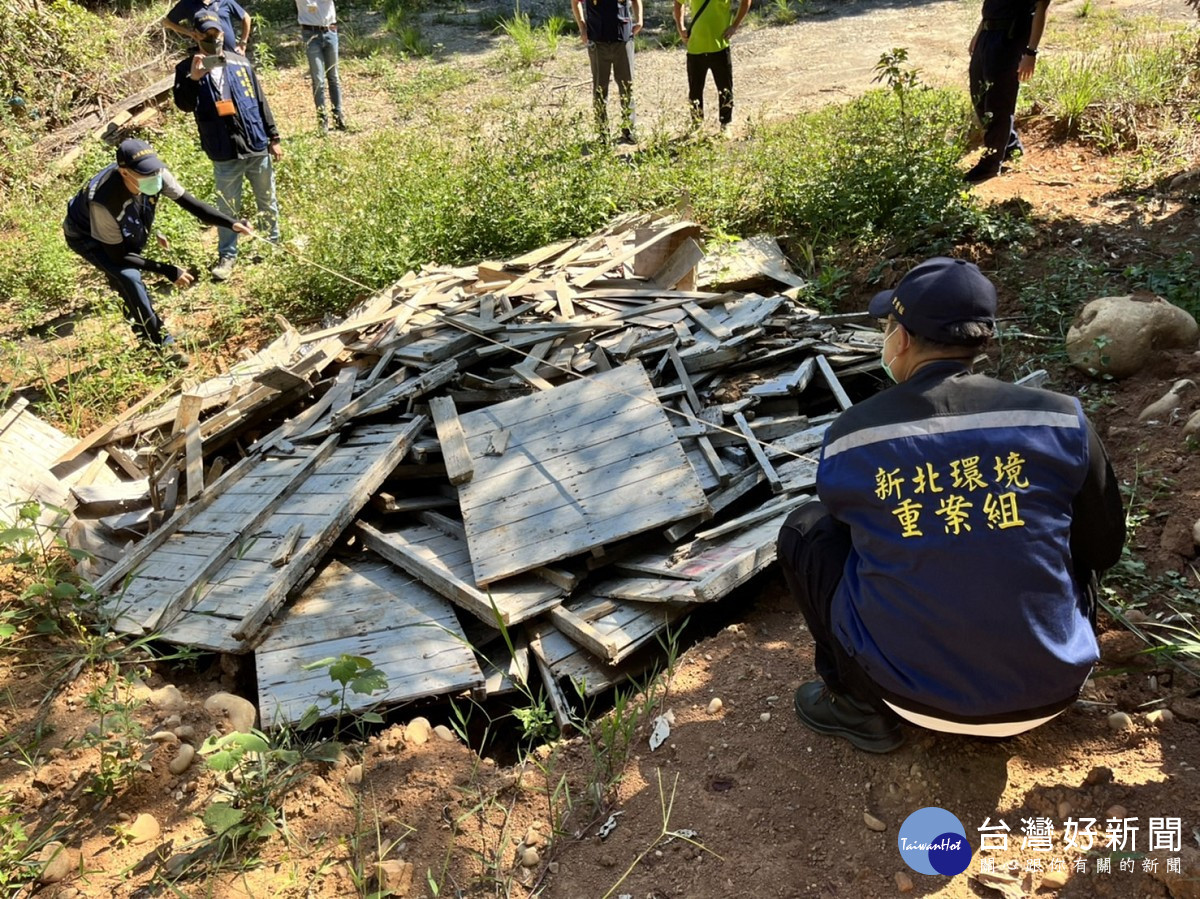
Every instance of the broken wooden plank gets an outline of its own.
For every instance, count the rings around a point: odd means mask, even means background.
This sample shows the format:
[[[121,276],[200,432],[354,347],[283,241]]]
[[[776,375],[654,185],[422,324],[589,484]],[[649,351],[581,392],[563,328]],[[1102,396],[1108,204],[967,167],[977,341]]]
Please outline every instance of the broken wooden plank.
[[[839,406],[843,411],[850,408],[853,404],[849,397],[841,385],[828,360],[824,355],[818,355],[816,359],[817,367]]]
[[[436,429],[443,459],[450,483],[454,485],[460,485],[470,480],[474,472],[474,467],[468,450],[464,433],[453,399],[439,396],[430,398],[429,403],[430,413]]]
[[[762,470],[770,486],[773,493],[780,493],[783,489],[782,481],[775,470],[743,414],[739,412],[734,415],[734,420],[747,443],[756,462]]]

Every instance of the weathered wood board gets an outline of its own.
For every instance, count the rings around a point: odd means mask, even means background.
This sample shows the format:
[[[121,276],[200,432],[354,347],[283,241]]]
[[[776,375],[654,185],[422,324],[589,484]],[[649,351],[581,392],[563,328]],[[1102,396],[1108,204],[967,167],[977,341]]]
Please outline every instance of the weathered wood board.
[[[338,707],[319,694],[339,688],[325,667],[305,670],[306,665],[343,654],[365,657],[386,675],[387,689],[371,696],[346,692],[346,713],[406,702],[420,698],[483,688],[485,679],[451,605],[416,580],[375,556],[331,561],[271,626],[255,653],[260,713],[264,721],[279,725],[297,723],[314,704],[325,718],[337,714]]]
[[[365,426],[346,432],[338,445],[297,450],[293,456],[263,459],[153,549],[106,604],[112,612],[119,612],[118,630],[129,634],[157,628],[165,640],[218,651],[244,652],[264,622],[343,531],[403,455],[426,421],[420,417],[406,423]],[[278,568],[272,565],[277,551],[296,525],[301,525],[301,537],[289,561]],[[310,465],[309,455],[323,452],[324,456]]]
[[[572,640],[609,664],[620,662],[688,612],[690,606],[682,605],[615,600],[585,592],[578,597],[552,610],[549,617],[552,623]]]
[[[632,364],[552,389],[459,416],[475,470],[471,482],[459,486],[459,497],[476,583],[481,586],[707,510],[708,502],[641,364]],[[507,446],[501,455],[486,455],[497,431],[508,431]]]
[[[444,597],[493,627],[500,623],[507,627],[533,617],[561,602],[565,591],[530,573],[496,582],[481,590],[473,584],[471,560],[466,542],[453,535],[426,524],[399,526],[389,523],[376,527],[361,521],[355,524],[356,533],[368,548],[409,573]]]

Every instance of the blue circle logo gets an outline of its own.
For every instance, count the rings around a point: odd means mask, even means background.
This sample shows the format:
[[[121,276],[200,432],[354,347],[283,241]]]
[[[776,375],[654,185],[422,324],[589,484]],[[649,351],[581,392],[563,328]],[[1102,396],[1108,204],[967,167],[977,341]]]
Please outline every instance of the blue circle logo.
[[[973,851],[961,822],[955,815],[939,807],[927,807],[916,810],[906,818],[899,831],[898,845],[903,861],[913,870],[924,874],[953,876],[961,873],[969,867]]]

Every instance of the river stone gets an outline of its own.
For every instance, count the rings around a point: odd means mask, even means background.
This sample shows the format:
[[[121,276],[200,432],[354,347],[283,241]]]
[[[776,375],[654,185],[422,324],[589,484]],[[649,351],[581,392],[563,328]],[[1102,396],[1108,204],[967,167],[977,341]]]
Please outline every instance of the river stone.
[[[45,884],[58,883],[64,880],[70,875],[76,864],[77,860],[72,852],[60,842],[50,841],[43,846],[38,856],[38,860],[42,866],[37,877],[38,882]]]
[[[349,767],[345,774],[345,783],[352,786],[357,785],[362,783],[364,772],[362,764],[356,764]]]
[[[1194,437],[1200,434],[1200,409],[1191,415],[1186,422],[1183,428],[1184,437]]]
[[[1109,715],[1107,720],[1109,725],[1112,730],[1120,732],[1128,731],[1133,729],[1133,721],[1131,717],[1128,713],[1122,711],[1118,711]]]
[[[910,893],[914,888],[914,884],[912,879],[907,872],[899,871],[894,874],[894,879],[898,891],[902,893]]]
[[[141,813],[127,828],[127,832],[133,844],[142,844],[157,839],[161,832],[161,827],[155,817],[147,813]]]
[[[1180,379],[1161,397],[1145,407],[1139,415],[1138,420],[1142,422],[1149,421],[1156,421],[1161,422],[1169,420],[1171,413],[1182,405],[1185,395],[1196,388],[1195,382],[1189,379]]]
[[[1046,872],[1041,878],[1040,887],[1045,889],[1056,890],[1063,888],[1066,884],[1069,878],[1069,872],[1065,870],[1057,870]]]
[[[257,716],[257,711],[253,703],[239,696],[225,692],[218,692],[209,697],[204,704],[205,710],[211,712],[223,712],[230,726],[230,732],[248,733],[252,730]]]
[[[1157,350],[1194,348],[1200,335],[1200,327],[1189,313],[1159,297],[1101,297],[1090,302],[1080,311],[1066,338],[1066,348],[1070,362],[1076,368],[1091,375],[1107,375],[1117,378],[1127,377],[1143,369]]]
[[[714,715],[720,712],[723,707],[723,702],[719,697],[715,697],[708,703],[707,710],[708,714]]]
[[[877,832],[884,832],[888,826],[884,822],[868,812],[863,812],[863,818],[864,822],[868,829]]]
[[[196,752],[195,748],[191,745],[186,743],[180,743],[175,756],[168,765],[169,771],[173,774],[177,775],[181,774],[187,770],[193,762]]]
[[[425,717],[418,717],[411,720],[405,728],[405,738],[406,742],[416,744],[423,744],[427,742],[431,734],[432,730],[430,723]]]
[[[1147,722],[1155,726],[1159,726],[1170,723],[1174,717],[1172,712],[1168,709],[1158,709],[1147,713],[1145,717]]]
[[[519,862],[523,867],[532,868],[537,866],[540,862],[540,854],[536,848],[528,846],[522,846],[519,851]]]
[[[456,742],[457,737],[452,729],[445,725],[438,725],[433,728],[433,733],[442,741],[451,743]]]
[[[160,710],[167,711],[180,711],[186,708],[187,702],[180,690],[173,685],[166,685],[155,690],[149,691],[147,698],[151,705]]]

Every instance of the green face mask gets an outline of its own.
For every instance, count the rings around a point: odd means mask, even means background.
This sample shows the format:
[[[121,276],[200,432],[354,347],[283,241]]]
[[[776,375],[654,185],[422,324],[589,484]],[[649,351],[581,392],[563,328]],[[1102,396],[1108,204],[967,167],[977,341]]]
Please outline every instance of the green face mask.
[[[893,382],[897,382],[897,379],[889,364],[885,361],[884,353],[888,339],[897,331],[894,329],[885,336],[881,346],[881,366],[886,374]]]
[[[138,183],[139,191],[143,194],[152,196],[158,194],[162,190],[163,182],[161,172],[150,176],[138,177]]]

